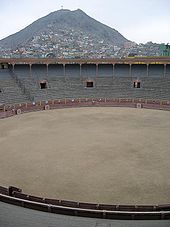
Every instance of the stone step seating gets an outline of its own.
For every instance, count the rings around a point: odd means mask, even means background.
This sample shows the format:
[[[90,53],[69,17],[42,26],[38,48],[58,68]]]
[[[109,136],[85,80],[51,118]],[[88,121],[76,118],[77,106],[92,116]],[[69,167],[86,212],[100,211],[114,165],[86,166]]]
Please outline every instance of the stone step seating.
[[[115,73],[117,73],[116,77],[108,76],[109,74],[112,75],[110,65],[108,68],[107,77],[101,77],[96,78],[96,75],[88,72],[86,76],[84,75],[75,77],[72,73],[78,73],[77,65],[73,70],[66,68],[66,74],[70,74],[64,77],[62,74],[63,72],[63,67],[60,65],[49,65],[48,77],[46,74],[46,68],[45,64],[41,69],[41,65],[36,66],[32,66],[32,77],[26,77],[26,73],[18,76],[22,81],[26,87],[30,90],[31,94],[35,97],[35,100],[42,100],[62,98],[93,97],[104,97],[108,98],[112,97],[129,98],[144,98],[153,99],[151,98],[165,99],[165,100],[170,98],[170,78],[159,78],[157,77],[162,71],[158,69],[158,74],[154,78],[154,73],[153,73],[155,69],[151,69],[151,73],[152,77],[146,76],[146,67],[142,66],[138,72],[136,67],[132,66],[132,73],[133,77],[129,77],[128,68],[127,66],[118,68],[115,67]],[[41,90],[39,85],[40,79],[46,79],[48,82],[48,89]],[[94,82],[94,88],[86,88],[86,80],[89,80],[88,74],[91,75],[91,80],[95,81]],[[141,88],[137,89],[133,88],[133,81],[136,79],[141,80]],[[29,67],[27,67],[27,75],[29,71]],[[91,70],[93,73],[94,69]],[[22,71],[20,68],[20,72]]]
[[[167,64],[166,71],[166,76],[170,78],[170,63],[168,66]]]
[[[147,76],[147,66],[145,65],[132,65],[131,70],[131,75],[133,79],[134,77],[137,78],[143,77]]]
[[[130,73],[129,67],[130,69],[129,65],[115,65],[114,72],[114,76],[117,77],[129,77],[129,71]]]
[[[53,64],[55,65],[51,64],[48,66],[48,78],[51,78],[60,76],[64,76],[64,70],[63,65],[59,64]]]
[[[22,65],[15,65],[13,70],[12,66],[10,69],[19,77],[24,78],[30,77],[30,66],[26,64]]]
[[[149,77],[163,77],[164,73],[164,66],[162,65],[149,65]]]
[[[0,103],[3,104],[7,104],[18,103],[27,102],[29,101],[27,97],[26,97],[18,86],[14,79],[12,78],[10,74],[9,69],[1,69],[0,72],[0,91],[1,89],[0,96]]]
[[[48,79],[48,83],[50,88],[62,88],[63,86],[63,89],[66,85],[66,79],[63,77],[56,77],[54,78],[55,77]]]
[[[98,77],[112,77],[113,75],[113,65],[104,64],[104,65],[99,64],[98,67]]]
[[[2,80],[6,81],[4,80],[10,80],[11,78],[10,73],[9,75],[9,70],[7,69],[0,69],[0,78],[1,82]]]
[[[66,65],[65,70],[65,76],[68,77],[80,77],[81,73],[80,75],[80,65],[76,64],[72,65],[74,64],[70,65]]]
[[[37,64],[35,65],[33,64],[31,68],[31,73],[33,78],[41,79],[45,79],[43,78],[47,77],[47,69],[46,65],[40,65],[42,64],[38,65]]]
[[[30,101],[26,98],[28,97],[23,97],[23,95],[21,94],[17,94],[16,96],[16,92],[12,92],[10,93],[6,93],[8,94],[2,93],[0,93],[0,103],[3,104],[1,103],[6,104],[20,103],[24,103]]]
[[[60,80],[57,80],[58,83],[57,86],[56,85],[56,83],[52,83],[52,84],[56,86],[53,87],[56,87],[54,90],[54,88],[44,89],[41,90],[39,84],[39,78],[37,81],[35,78],[31,77],[22,77],[22,75],[17,75],[18,77],[22,82],[27,89],[29,89],[30,93],[34,98],[35,101],[39,101],[43,100],[45,101],[51,99],[62,98],[64,97],[63,88],[64,83],[62,81],[63,81],[63,77],[61,81]],[[51,87],[50,85],[49,83],[49,87]],[[58,89],[59,88],[61,89]]]

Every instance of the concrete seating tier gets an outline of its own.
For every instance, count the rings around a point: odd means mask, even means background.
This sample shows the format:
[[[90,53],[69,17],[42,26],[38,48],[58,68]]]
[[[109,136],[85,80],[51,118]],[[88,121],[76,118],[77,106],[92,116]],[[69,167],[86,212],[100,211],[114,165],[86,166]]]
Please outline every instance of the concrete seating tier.
[[[22,91],[14,79],[12,78],[8,69],[0,69],[0,104],[10,104],[17,103],[28,102],[29,100],[26,95],[24,95]]]
[[[20,95],[17,95],[17,102],[19,97],[23,95],[19,86],[24,89],[31,99],[31,101],[44,101],[52,99],[73,98],[131,98],[154,99],[170,100],[170,75],[170,66],[167,64],[166,77],[164,77],[164,65],[148,65],[149,72],[147,76],[147,65],[131,65],[131,77],[130,74],[130,66],[125,64],[123,65],[116,64],[114,67],[112,64],[100,64],[97,66],[94,64],[81,65],[75,64],[61,65],[63,64],[49,64],[48,66],[44,64],[32,64],[31,66],[27,64],[23,65],[18,64],[10,69],[13,76],[18,82],[19,80],[18,86],[12,78],[8,69],[0,73],[0,78],[3,82],[0,87],[4,92],[0,92],[0,96],[3,103],[5,93],[11,94],[12,92],[18,94],[20,90]],[[47,89],[41,89],[40,85],[41,81],[46,81],[47,85]],[[134,81],[140,81],[140,88],[134,88]],[[93,81],[93,87],[87,88],[87,81]],[[9,79],[8,81],[3,78]],[[26,100],[24,98],[20,100]],[[13,100],[9,102],[13,102]]]
[[[19,65],[15,65],[13,69],[12,66],[10,69],[15,72],[18,76],[18,77],[22,77],[22,78],[26,77],[26,78],[30,76],[30,66],[27,64],[22,65],[24,64],[17,64]]]

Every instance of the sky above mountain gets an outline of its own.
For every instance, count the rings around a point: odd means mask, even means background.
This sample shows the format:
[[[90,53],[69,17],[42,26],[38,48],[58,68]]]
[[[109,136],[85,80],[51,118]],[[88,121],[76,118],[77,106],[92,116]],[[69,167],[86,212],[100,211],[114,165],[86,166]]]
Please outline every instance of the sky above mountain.
[[[160,43],[170,43],[170,0],[118,0],[87,0],[85,1],[75,0],[16,0],[1,0],[0,15],[1,26],[0,35],[0,39],[4,38],[22,29],[39,18],[44,16],[54,11],[61,9],[61,8],[73,10],[80,9],[90,16],[99,21],[117,30],[124,36],[128,39],[135,42],[140,43],[145,43],[149,41]]]

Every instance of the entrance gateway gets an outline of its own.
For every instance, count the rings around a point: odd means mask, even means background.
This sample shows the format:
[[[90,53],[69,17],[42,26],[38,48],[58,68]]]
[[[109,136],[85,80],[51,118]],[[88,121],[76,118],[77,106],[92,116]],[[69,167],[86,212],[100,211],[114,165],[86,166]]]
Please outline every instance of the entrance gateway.
[[[133,87],[136,88],[141,88],[141,81],[137,80],[135,82],[134,80]]]
[[[46,80],[42,80],[41,82],[40,80],[40,88],[43,89],[47,89],[47,81]]]
[[[93,88],[94,86],[94,81],[92,80],[87,80],[85,84],[86,88]]]

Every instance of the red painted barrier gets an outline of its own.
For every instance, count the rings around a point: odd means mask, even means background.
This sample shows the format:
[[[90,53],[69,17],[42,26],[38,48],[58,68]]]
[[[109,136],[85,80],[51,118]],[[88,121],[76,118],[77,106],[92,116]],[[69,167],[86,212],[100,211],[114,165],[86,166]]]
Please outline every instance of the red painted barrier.
[[[0,111],[0,119],[9,117],[29,112],[39,111],[53,109],[67,108],[80,107],[121,107],[142,108],[151,109],[166,110],[170,110],[170,101],[153,100],[135,99],[111,99],[101,98],[97,99],[87,98],[83,98],[81,99],[66,99],[50,100],[46,102],[45,101],[39,102],[17,104],[8,106],[4,106]]]

